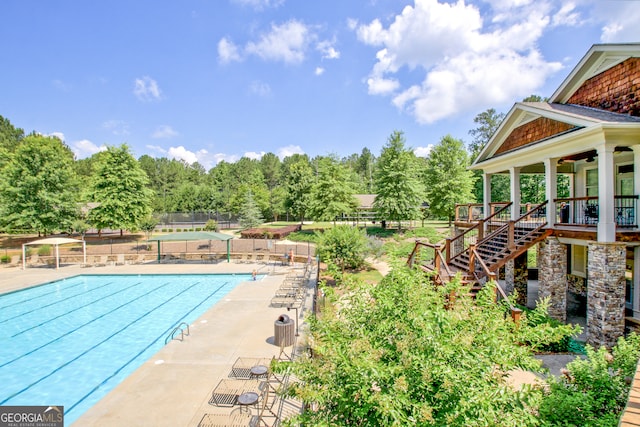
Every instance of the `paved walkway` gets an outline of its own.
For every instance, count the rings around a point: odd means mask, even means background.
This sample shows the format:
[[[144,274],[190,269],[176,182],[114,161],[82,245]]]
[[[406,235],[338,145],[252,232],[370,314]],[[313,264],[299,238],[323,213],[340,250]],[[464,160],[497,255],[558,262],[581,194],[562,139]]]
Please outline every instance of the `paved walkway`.
[[[190,334],[181,341],[172,341],[73,423],[73,427],[90,426],[110,427],[133,426],[197,426],[205,413],[229,413],[228,408],[220,408],[207,404],[213,389],[220,379],[228,377],[231,366],[238,357],[267,357],[278,356],[280,349],[273,344],[274,322],[286,309],[269,307],[270,299],[291,267],[253,264],[238,264],[222,262],[217,264],[146,264],[81,268],[77,266],[65,266],[57,270],[49,268],[29,268],[24,271],[16,267],[0,269],[0,293],[81,274],[178,274],[201,273],[250,273],[256,268],[260,280],[243,282],[190,326]],[[303,309],[299,314],[302,320],[307,310]],[[292,310],[288,315],[295,318]]]

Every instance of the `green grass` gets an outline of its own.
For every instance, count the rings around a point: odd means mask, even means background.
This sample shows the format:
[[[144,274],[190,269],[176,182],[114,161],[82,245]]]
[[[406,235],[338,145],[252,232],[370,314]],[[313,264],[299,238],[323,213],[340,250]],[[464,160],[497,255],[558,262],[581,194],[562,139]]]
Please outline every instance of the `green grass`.
[[[368,283],[377,284],[382,280],[383,276],[379,271],[375,269],[369,270],[363,270],[356,273],[349,273],[349,275],[360,279]]]

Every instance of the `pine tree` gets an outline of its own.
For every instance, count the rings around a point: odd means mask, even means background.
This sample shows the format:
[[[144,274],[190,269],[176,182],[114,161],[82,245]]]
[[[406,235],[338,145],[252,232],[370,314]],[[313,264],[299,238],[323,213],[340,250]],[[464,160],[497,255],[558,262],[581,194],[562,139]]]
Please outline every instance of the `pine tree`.
[[[253,198],[251,191],[248,191],[246,195],[244,203],[243,203],[239,219],[239,223],[242,229],[247,229],[256,227],[264,222],[260,210],[256,204]]]

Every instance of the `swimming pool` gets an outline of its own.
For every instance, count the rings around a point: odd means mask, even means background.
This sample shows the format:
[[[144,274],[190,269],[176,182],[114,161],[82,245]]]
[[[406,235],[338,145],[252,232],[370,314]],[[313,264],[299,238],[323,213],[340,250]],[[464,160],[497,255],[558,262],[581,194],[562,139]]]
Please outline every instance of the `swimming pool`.
[[[0,405],[63,405],[65,410],[65,425],[69,425],[161,348],[174,327],[181,322],[191,323],[222,298],[240,282],[249,280],[251,275],[81,275],[53,282],[0,296]]]

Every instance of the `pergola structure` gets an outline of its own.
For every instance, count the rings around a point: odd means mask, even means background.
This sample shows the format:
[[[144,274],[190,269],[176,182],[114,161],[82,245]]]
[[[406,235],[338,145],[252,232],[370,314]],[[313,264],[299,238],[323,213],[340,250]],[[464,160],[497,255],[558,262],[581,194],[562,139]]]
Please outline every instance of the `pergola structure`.
[[[149,241],[158,241],[158,264],[161,259],[161,241],[189,241],[206,240],[210,241],[214,240],[227,241],[227,262],[230,262],[230,246],[229,242],[233,237],[233,236],[226,234],[214,232],[201,231],[199,232],[188,232],[172,233],[154,237],[149,239]]]
[[[22,246],[22,269],[24,270],[26,267],[26,245],[52,245],[55,247],[55,251],[56,269],[60,268],[59,267],[59,245],[66,244],[73,244],[82,243],[83,249],[83,264],[86,264],[86,243],[84,240],[80,240],[68,238],[57,237],[47,238],[25,243]]]

